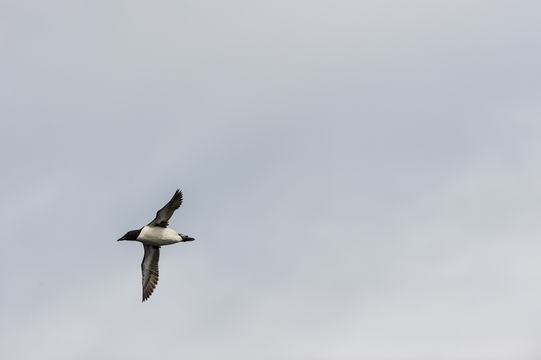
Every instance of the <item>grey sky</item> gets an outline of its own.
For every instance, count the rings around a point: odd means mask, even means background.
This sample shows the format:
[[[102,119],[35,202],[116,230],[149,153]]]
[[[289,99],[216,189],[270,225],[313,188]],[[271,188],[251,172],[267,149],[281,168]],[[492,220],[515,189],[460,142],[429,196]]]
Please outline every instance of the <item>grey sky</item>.
[[[151,358],[329,360],[538,359],[541,355],[541,271],[540,254],[541,172],[541,42],[539,34],[541,3],[530,1],[167,1],[4,1],[0,1],[0,160],[3,170],[0,191],[1,254],[0,351],[1,359],[147,359]],[[161,280],[150,301],[141,305],[140,263],[143,252],[141,244],[115,242],[125,231],[145,225],[178,187],[183,188],[185,201],[170,223],[175,230],[195,236],[196,242],[163,248],[160,264]]]

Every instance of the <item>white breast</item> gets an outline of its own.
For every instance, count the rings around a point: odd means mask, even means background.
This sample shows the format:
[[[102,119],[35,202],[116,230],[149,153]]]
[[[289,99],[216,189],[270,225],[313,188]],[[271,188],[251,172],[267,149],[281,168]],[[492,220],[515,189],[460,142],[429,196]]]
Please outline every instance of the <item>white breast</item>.
[[[155,226],[145,226],[141,231],[137,239],[145,243],[155,245],[166,245],[171,244],[182,241],[181,236],[175,231],[171,229]]]

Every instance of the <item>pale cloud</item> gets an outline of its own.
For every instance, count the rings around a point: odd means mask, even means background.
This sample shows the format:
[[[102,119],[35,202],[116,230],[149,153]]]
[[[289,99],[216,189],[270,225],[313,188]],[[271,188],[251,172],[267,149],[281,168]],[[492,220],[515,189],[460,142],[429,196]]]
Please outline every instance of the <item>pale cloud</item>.
[[[0,276],[4,289],[1,305],[0,345],[2,358],[135,359],[187,357],[195,359],[479,359],[533,359],[539,357],[538,273],[539,234],[540,132],[540,75],[539,6],[529,2],[492,1],[415,2],[301,1],[264,2],[66,2],[3,2],[0,7],[4,79],[0,89],[0,160],[3,165],[0,210],[2,231]],[[124,232],[148,222],[176,187],[182,187],[186,200],[170,223],[177,230],[194,236],[198,241],[162,249],[160,282],[150,302],[140,304],[140,245],[114,242]]]

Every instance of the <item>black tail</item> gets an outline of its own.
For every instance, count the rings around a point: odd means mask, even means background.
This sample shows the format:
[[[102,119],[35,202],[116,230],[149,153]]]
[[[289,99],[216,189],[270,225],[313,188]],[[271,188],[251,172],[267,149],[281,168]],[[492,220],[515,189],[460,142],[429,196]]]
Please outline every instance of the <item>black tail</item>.
[[[195,239],[187,235],[181,234],[179,232],[179,234],[181,237],[183,242],[192,241],[196,240]]]

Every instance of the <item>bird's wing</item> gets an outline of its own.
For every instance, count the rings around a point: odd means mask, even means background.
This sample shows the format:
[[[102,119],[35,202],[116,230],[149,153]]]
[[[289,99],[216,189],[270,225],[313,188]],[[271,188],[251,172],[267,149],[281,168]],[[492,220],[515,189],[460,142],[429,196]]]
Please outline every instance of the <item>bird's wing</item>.
[[[148,224],[148,226],[152,226],[167,227],[169,223],[168,222],[175,210],[179,208],[182,203],[182,193],[178,188],[174,194],[170,201],[162,208],[157,212],[155,219]]]
[[[153,292],[158,282],[159,274],[158,264],[159,258],[159,246],[144,245],[144,251],[145,251],[143,260],[141,264],[142,274],[142,300],[143,302],[149,298]]]

